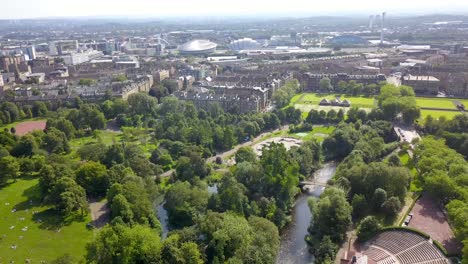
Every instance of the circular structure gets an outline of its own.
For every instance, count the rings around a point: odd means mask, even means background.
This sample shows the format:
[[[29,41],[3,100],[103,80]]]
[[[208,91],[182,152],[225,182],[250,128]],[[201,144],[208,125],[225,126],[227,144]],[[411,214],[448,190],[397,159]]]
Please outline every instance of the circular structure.
[[[250,38],[242,38],[244,39],[240,39],[233,41],[229,44],[229,48],[232,50],[238,51],[243,50],[252,50],[261,48],[261,44],[254,40]]]
[[[208,40],[192,40],[178,47],[180,53],[183,54],[199,55],[200,54],[209,54],[214,52],[217,46],[217,44],[212,42]]]
[[[365,244],[362,249],[360,256],[358,258],[364,258],[367,263],[388,264],[446,264],[451,263],[444,255],[433,243],[431,239],[410,231],[402,230],[393,230],[391,231],[385,231],[377,235]]]

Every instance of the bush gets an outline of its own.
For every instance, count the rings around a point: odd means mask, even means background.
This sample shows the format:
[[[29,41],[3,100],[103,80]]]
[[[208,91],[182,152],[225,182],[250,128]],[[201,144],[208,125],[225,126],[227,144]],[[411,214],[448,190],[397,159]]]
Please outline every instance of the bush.
[[[381,226],[380,223],[376,217],[372,216],[367,216],[360,222],[358,226],[357,231],[358,240],[361,241],[365,241],[372,237],[374,235],[380,230],[381,230]]]

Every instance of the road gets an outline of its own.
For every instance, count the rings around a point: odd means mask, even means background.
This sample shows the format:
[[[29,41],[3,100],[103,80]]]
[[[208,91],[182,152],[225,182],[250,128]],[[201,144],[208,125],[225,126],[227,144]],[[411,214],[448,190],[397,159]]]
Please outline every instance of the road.
[[[272,131],[262,133],[253,139],[249,141],[237,145],[233,148],[232,149],[218,154],[207,159],[206,162],[215,162],[216,158],[220,157],[224,160],[228,157],[229,157],[235,154],[239,148],[247,146],[250,146],[254,144],[262,138],[270,134],[277,133],[275,132],[289,130],[289,125],[285,125],[287,126],[283,126],[279,129],[276,129]],[[168,177],[172,175],[174,171],[176,170],[172,169],[168,171],[161,174],[160,173],[160,177]]]

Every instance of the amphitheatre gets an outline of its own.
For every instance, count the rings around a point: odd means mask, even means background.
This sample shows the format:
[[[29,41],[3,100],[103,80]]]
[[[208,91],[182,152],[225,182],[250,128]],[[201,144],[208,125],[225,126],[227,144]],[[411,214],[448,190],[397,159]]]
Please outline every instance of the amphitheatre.
[[[381,232],[368,241],[363,244],[354,252],[350,252],[344,256],[341,263],[382,264],[440,264],[451,263],[433,242],[430,238],[411,231],[402,229],[403,230],[390,230]]]

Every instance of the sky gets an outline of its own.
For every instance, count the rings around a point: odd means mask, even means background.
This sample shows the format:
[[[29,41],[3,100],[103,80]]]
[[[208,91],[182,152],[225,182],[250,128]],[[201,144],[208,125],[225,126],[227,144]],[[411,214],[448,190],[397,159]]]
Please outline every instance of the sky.
[[[276,15],[293,17],[298,16],[330,15],[371,14],[386,11],[390,14],[424,14],[445,13],[468,14],[468,0],[462,0],[281,0],[185,0],[23,0],[19,1],[11,0],[0,0],[0,19],[10,19],[56,17],[100,16],[137,17],[164,17],[195,16],[199,17],[208,16],[263,16]]]

